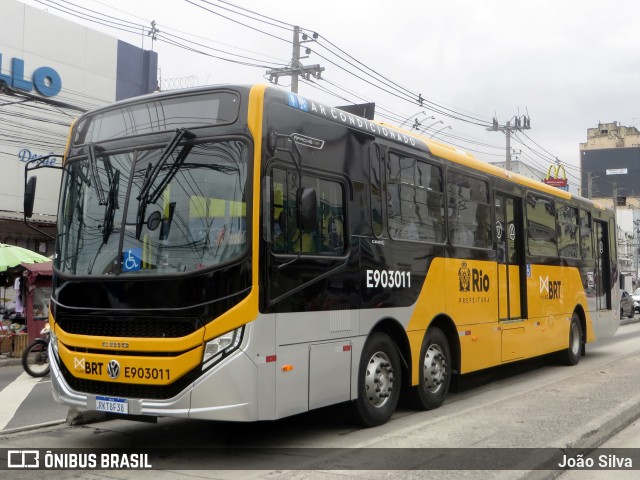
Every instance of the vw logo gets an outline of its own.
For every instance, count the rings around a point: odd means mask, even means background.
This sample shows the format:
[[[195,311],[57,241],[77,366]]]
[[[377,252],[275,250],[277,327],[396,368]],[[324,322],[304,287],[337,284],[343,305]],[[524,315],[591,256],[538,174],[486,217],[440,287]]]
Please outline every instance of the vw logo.
[[[120,366],[117,360],[112,360],[108,363],[107,368],[107,374],[108,374],[110,378],[115,379],[120,375]]]

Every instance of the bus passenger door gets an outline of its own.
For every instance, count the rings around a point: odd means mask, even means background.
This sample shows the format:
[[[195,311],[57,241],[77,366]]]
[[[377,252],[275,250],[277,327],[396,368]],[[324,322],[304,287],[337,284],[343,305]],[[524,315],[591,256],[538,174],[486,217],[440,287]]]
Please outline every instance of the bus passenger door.
[[[595,285],[596,305],[596,310],[611,310],[611,302],[610,275],[610,260],[607,222],[594,221],[595,251],[595,276],[594,281]]]
[[[523,353],[525,337],[523,323],[523,307],[526,293],[521,287],[521,277],[524,258],[522,244],[524,237],[523,228],[521,199],[496,192],[495,196],[496,212],[496,232],[498,255],[499,320],[502,324],[502,360],[507,361],[522,357]]]

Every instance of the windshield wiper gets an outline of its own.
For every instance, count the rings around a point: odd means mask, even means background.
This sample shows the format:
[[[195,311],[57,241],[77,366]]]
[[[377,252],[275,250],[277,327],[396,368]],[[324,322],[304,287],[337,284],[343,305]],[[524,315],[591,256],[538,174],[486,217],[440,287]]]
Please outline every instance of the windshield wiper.
[[[106,205],[105,194],[100,181],[97,165],[97,159],[95,153],[95,146],[92,142],[87,144],[88,150],[88,156],[90,161],[92,182],[97,194],[98,200],[98,205]]]
[[[171,180],[190,151],[193,145],[184,145],[162,181],[154,191],[152,195],[148,195],[160,172],[180,143],[184,138],[191,139],[195,138],[195,134],[185,128],[177,130],[169,143],[166,147],[154,168],[148,167],[143,184],[137,199],[148,198],[147,203],[155,203],[160,194],[163,190],[165,185]]]
[[[112,167],[109,161],[105,161],[105,165],[107,166],[107,174],[110,185],[108,195],[105,203],[106,205],[103,217],[102,228],[102,242],[97,250],[95,255],[88,267],[88,274],[91,274],[96,261],[100,255],[103,246],[106,245],[113,230],[115,212],[119,207],[118,199],[119,185],[120,170],[113,171]]]
[[[103,244],[107,243],[109,237],[113,230],[113,227],[115,212],[119,207],[118,202],[119,181],[120,171],[116,170],[111,181],[111,185],[109,190],[103,222]]]
[[[140,238],[143,223],[147,204],[151,204],[156,203],[166,186],[174,177],[193,147],[192,143],[183,145],[167,172],[155,189],[150,193],[151,189],[156,181],[161,171],[177,148],[183,139],[191,140],[197,136],[187,128],[177,129],[155,166],[148,165],[140,192],[138,196],[138,207],[136,223],[136,239]]]

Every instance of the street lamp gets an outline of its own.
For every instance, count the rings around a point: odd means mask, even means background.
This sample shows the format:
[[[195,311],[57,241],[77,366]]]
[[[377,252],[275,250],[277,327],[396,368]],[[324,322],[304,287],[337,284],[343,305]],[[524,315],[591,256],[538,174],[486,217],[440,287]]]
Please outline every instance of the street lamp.
[[[429,138],[434,138],[434,136],[446,129],[452,129],[452,126],[448,125],[446,126],[441,128],[435,132],[431,135],[430,134]]]
[[[421,126],[421,124],[416,117],[414,125],[412,126],[410,130],[414,130],[414,128],[417,132]],[[434,115],[429,117],[427,117],[422,121],[426,120],[435,119]]]
[[[444,123],[443,120],[439,120],[437,121],[432,123],[428,126],[426,127],[421,130],[421,133],[425,134],[427,130],[429,130],[432,126],[440,123]]]
[[[411,115],[404,120],[400,125],[400,127],[402,127],[411,119],[418,116],[420,114],[426,115],[426,112],[423,110],[421,110],[412,115]]]

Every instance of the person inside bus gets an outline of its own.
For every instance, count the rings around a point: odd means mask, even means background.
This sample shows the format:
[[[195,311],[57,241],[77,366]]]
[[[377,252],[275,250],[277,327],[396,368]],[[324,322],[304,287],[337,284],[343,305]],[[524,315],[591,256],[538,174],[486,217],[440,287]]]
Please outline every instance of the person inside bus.
[[[311,234],[306,231],[302,231],[302,245],[300,245],[300,232],[291,216],[287,216],[284,209],[278,217],[279,234],[275,238],[273,245],[273,251],[281,253],[297,253],[301,249],[302,253],[315,253],[315,243]]]
[[[328,252],[337,252],[341,250],[343,246],[343,234],[342,217],[332,215],[323,217],[323,233],[322,237],[323,239],[322,250]]]

